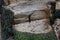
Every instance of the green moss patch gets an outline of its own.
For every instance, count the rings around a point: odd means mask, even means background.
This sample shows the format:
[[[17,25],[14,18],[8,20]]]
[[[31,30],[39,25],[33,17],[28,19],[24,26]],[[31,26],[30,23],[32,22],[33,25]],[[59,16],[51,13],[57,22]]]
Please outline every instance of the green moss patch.
[[[14,40],[56,40],[56,37],[54,32],[52,31],[48,33],[38,34],[33,34],[29,33],[17,32],[14,33]]]

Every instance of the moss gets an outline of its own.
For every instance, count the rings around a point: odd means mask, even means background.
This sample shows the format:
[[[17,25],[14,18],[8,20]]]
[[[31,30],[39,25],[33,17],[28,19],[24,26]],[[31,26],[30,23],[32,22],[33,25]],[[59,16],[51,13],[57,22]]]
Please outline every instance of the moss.
[[[54,32],[50,32],[45,34],[46,33],[42,34],[32,34],[28,33],[16,32],[15,30],[14,36],[14,40],[56,40],[56,37]]]

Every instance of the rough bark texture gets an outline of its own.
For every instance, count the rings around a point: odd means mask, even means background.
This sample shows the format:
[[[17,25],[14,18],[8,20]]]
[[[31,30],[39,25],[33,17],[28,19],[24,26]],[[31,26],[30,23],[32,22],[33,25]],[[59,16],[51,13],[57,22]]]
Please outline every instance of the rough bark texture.
[[[14,25],[14,29],[18,31],[25,32],[35,33],[39,34],[42,33],[46,33],[50,31],[51,31],[52,28],[51,27],[48,23],[48,19],[44,19],[40,20],[37,20],[29,22],[31,23],[28,22],[17,24]]]
[[[6,6],[7,5],[12,4],[17,2],[26,1],[42,1],[42,0],[4,0]],[[56,0],[43,0],[44,1],[42,2],[54,1]]]
[[[12,31],[12,21],[13,21],[13,15],[12,14],[14,13],[14,23],[16,24],[14,25],[14,38],[15,40],[45,40],[46,39],[46,40],[56,40],[56,36],[51,27],[49,27],[48,22],[49,20],[48,19],[49,19],[49,15],[50,15],[50,10],[48,9],[47,5],[46,5],[48,1],[55,1],[55,0],[4,0],[5,3],[5,5],[3,6],[5,10],[4,10],[4,13],[2,14],[3,18],[2,18],[2,26],[3,28],[2,29],[3,32],[2,32],[2,34],[5,34],[3,35],[3,40],[4,40],[9,37]],[[49,31],[49,29],[51,28],[51,30]],[[44,20],[44,19],[47,19],[47,20]],[[45,31],[45,29],[47,30]],[[35,34],[36,32],[37,34]],[[26,32],[28,32],[26,33]],[[31,33],[31,32],[33,32]],[[43,20],[44,20],[44,21]],[[42,22],[43,21],[43,22]],[[33,28],[33,29],[32,28]],[[32,30],[31,30],[32,29]],[[44,32],[43,32],[44,31]],[[22,32],[22,33],[21,32]]]
[[[60,40],[60,19],[56,19],[54,25],[53,26],[56,33],[56,35],[58,39],[59,40]]]

